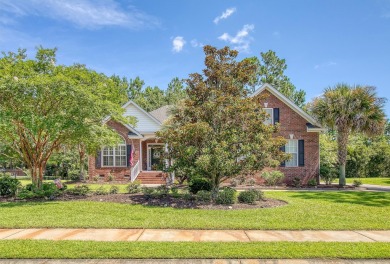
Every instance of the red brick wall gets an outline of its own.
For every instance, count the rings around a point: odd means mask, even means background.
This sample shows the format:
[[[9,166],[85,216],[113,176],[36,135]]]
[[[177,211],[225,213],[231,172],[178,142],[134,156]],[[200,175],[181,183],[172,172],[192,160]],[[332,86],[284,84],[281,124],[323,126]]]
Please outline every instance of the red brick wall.
[[[302,117],[275,96],[266,90],[259,95],[265,95],[266,97],[262,103],[262,107],[267,108],[279,108],[280,122],[280,131],[274,135],[285,137],[285,139],[290,139],[290,134],[294,135],[293,139],[304,140],[304,162],[305,166],[301,167],[280,167],[277,169],[281,171],[286,175],[285,182],[290,183],[293,178],[297,177],[301,178],[302,182],[305,183],[312,178],[317,178],[319,175],[319,133],[313,132],[307,132],[306,122],[309,122]],[[267,107],[264,106],[264,103],[268,103]]]
[[[110,173],[114,176],[116,180],[122,180],[127,177],[130,177],[131,169],[130,167],[106,167],[96,168],[96,158],[94,155],[90,155],[88,163],[89,164],[88,169],[88,175],[90,180],[92,180],[94,176],[99,176],[102,178],[107,179],[108,174]],[[140,151],[140,139],[129,139],[128,134],[129,130],[121,124],[117,122],[112,121],[108,121],[107,124],[117,131],[119,135],[121,135],[125,140],[127,145],[132,145],[135,151],[133,161],[134,165],[139,159]]]

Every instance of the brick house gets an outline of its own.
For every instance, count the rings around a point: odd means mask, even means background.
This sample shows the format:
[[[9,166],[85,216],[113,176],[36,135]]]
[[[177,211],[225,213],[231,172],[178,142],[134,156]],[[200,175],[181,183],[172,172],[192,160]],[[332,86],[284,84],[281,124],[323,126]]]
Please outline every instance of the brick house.
[[[88,173],[90,179],[97,176],[106,179],[110,173],[118,180],[133,180],[138,179],[143,183],[164,183],[165,181],[161,168],[162,161],[161,157],[165,147],[164,143],[156,139],[155,132],[161,128],[162,124],[168,117],[169,106],[165,106],[151,112],[147,112],[131,100],[124,105],[126,116],[135,116],[138,121],[135,127],[110,120],[106,123],[117,131],[123,139],[122,143],[115,147],[105,147],[94,156],[89,156],[89,168]],[[305,183],[312,178],[319,180],[319,133],[323,130],[312,117],[297,106],[293,102],[270,85],[266,84],[256,90],[251,96],[265,95],[262,104],[263,109],[269,114],[269,118],[264,122],[271,125],[280,123],[280,131],[275,135],[283,137],[288,141],[283,150],[291,154],[293,158],[281,164],[278,169],[284,173],[286,182],[290,182],[293,178],[298,177]]]

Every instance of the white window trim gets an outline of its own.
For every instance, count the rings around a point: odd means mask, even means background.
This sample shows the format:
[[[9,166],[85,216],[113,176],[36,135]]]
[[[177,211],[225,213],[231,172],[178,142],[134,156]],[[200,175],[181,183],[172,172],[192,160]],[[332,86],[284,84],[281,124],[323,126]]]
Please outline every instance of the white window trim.
[[[127,155],[127,147],[126,142],[127,141],[123,140],[123,143],[117,145],[112,147],[113,149],[113,165],[111,166],[108,165],[104,165],[104,148],[106,148],[107,147],[102,147],[101,152],[101,167],[105,167],[105,168],[109,167],[122,168],[126,168],[128,164]],[[115,161],[116,157],[115,152],[116,148],[121,147],[121,146],[125,146],[126,155],[125,153],[126,160],[126,165],[117,166],[115,165],[116,163]],[[120,156],[124,156],[122,155],[117,155]],[[111,156],[110,154],[109,156]]]
[[[150,150],[150,146],[163,146],[166,144],[162,143],[147,143],[147,171],[153,171],[151,167],[151,161],[150,157],[151,153]]]
[[[263,108],[264,112],[266,110],[271,110],[270,119],[271,117],[271,124],[269,125],[274,125],[274,110],[273,109],[275,108]]]
[[[288,143],[290,141],[294,141],[296,145],[296,151],[295,153],[285,152],[288,154],[295,154],[297,155],[296,164],[297,165],[287,165],[288,160],[285,161],[285,167],[298,167],[299,161],[299,152],[298,139],[287,139]],[[287,150],[286,145],[285,148]],[[289,143],[285,144],[287,145]]]

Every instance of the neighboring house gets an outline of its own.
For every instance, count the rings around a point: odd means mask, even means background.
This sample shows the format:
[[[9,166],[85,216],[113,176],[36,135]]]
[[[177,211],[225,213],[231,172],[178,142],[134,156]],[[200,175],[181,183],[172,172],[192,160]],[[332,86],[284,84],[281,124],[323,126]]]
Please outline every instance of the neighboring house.
[[[90,179],[96,176],[108,178],[109,173],[119,180],[126,179],[130,180],[139,179],[143,183],[164,183],[164,176],[161,170],[161,157],[165,147],[164,143],[156,139],[155,132],[161,128],[162,124],[168,117],[169,106],[165,106],[148,113],[131,100],[122,107],[126,108],[125,116],[134,116],[139,120],[135,127],[110,120],[106,123],[117,131],[123,139],[123,143],[115,147],[106,147],[97,153],[97,157],[89,156],[89,175]],[[293,102],[270,85],[266,84],[255,91],[251,96],[266,95],[261,107],[270,115],[266,122],[268,124],[280,123],[280,131],[274,135],[284,137],[287,141],[284,151],[292,154],[292,159],[282,163],[279,169],[286,175],[286,182],[291,182],[293,178],[298,177],[305,183],[312,178],[319,179],[319,133],[323,130],[312,117],[297,106]]]

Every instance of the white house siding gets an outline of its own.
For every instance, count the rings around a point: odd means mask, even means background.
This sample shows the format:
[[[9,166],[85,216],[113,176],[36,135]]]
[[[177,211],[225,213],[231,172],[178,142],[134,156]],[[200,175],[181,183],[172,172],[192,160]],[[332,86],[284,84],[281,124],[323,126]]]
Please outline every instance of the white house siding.
[[[159,130],[160,128],[160,124],[159,124],[149,116],[132,104],[131,104],[126,107],[125,116],[133,116],[137,118],[137,124],[134,128],[142,134],[147,133],[153,133]]]

